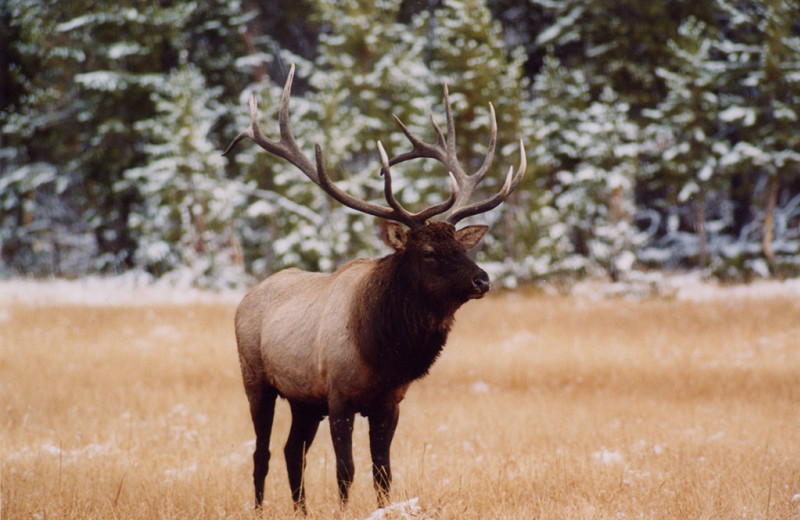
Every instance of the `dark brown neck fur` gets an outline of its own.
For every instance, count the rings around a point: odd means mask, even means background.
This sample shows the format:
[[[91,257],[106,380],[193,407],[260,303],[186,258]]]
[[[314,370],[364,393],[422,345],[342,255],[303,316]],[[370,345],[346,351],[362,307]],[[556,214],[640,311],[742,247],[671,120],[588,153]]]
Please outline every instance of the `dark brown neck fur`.
[[[405,384],[426,375],[442,350],[453,322],[454,313],[462,303],[435,301],[425,297],[411,274],[403,272],[402,251],[376,261],[376,268],[359,289],[358,307],[361,314],[351,317],[351,324],[359,351],[364,360],[376,371],[376,383],[387,389]]]

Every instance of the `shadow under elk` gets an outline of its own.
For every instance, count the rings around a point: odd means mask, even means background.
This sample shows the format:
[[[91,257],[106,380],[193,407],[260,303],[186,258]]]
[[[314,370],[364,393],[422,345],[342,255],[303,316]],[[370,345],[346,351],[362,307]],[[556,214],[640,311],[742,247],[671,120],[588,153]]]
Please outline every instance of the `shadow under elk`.
[[[515,173],[512,166],[501,189],[491,198],[469,204],[470,195],[492,165],[498,131],[494,111],[490,106],[491,136],[486,157],[477,172],[466,174],[456,157],[455,130],[446,83],[443,87],[447,122],[446,136],[430,115],[437,142],[430,145],[415,137],[395,115],[395,120],[413,148],[390,159],[378,141],[387,207],[358,199],[338,188],[327,175],[320,145],[316,145],[314,163],[301,151],[289,127],[289,101],[294,72],[293,65],[284,86],[279,113],[279,141],[268,140],[259,130],[256,95],[250,97],[251,124],[233,140],[223,155],[228,154],[242,139],[249,138],[265,150],[290,162],[335,200],[348,207],[382,219],[382,238],[395,252],[380,259],[357,259],[329,274],[286,269],[267,278],[248,292],[236,310],[235,327],[242,374],[256,436],[253,476],[256,508],[261,506],[270,456],[269,447],[276,397],[281,396],[290,403],[292,422],[284,452],[294,507],[306,513],[304,483],[305,456],[324,416],[328,414],[335,456],[339,496],[344,506],[355,473],[352,454],[352,435],[355,413],[368,417],[373,479],[379,506],[386,506],[391,482],[390,446],[398,421],[400,404],[410,383],[426,375],[443,348],[457,309],[468,300],[484,297],[490,287],[490,277],[467,254],[487,232],[488,226],[473,225],[455,229],[461,219],[491,210],[503,202],[518,185],[526,168],[524,146],[520,140],[520,164]],[[411,214],[393,196],[390,166],[417,158],[431,158],[443,164],[450,173],[451,194],[446,201]],[[429,221],[445,213],[442,221]]]

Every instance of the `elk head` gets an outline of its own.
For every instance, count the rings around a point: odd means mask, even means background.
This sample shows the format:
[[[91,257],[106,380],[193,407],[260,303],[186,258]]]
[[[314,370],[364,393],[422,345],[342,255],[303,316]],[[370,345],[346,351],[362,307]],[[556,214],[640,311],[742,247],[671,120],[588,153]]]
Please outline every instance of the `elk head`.
[[[406,231],[398,224],[391,222],[384,222],[382,232],[383,241],[393,248],[398,259],[398,276],[403,276],[405,285],[415,288],[418,295],[424,300],[453,303],[444,307],[457,306],[469,299],[481,298],[488,292],[490,284],[488,275],[468,256],[467,251],[477,245],[488,229],[487,226],[473,225],[457,230],[450,224],[443,222],[432,222],[421,228]]]

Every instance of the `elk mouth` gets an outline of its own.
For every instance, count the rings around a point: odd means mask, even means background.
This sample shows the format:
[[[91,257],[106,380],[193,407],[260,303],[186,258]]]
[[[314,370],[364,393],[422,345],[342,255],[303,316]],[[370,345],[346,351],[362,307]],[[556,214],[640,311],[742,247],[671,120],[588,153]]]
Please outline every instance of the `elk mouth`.
[[[488,287],[484,290],[477,290],[472,293],[469,297],[470,300],[480,299],[484,297],[488,292],[489,291],[489,287]]]

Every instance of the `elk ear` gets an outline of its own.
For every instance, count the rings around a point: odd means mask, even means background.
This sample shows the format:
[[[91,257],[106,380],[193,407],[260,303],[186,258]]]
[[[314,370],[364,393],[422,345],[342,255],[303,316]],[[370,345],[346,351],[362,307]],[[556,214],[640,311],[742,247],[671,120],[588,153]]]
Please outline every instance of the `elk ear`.
[[[483,225],[471,225],[456,231],[456,240],[468,249],[471,249],[476,246],[488,230],[490,227]]]
[[[383,221],[381,227],[381,238],[384,243],[396,250],[401,250],[405,248],[406,241],[407,237],[406,233],[400,224],[390,221]]]

